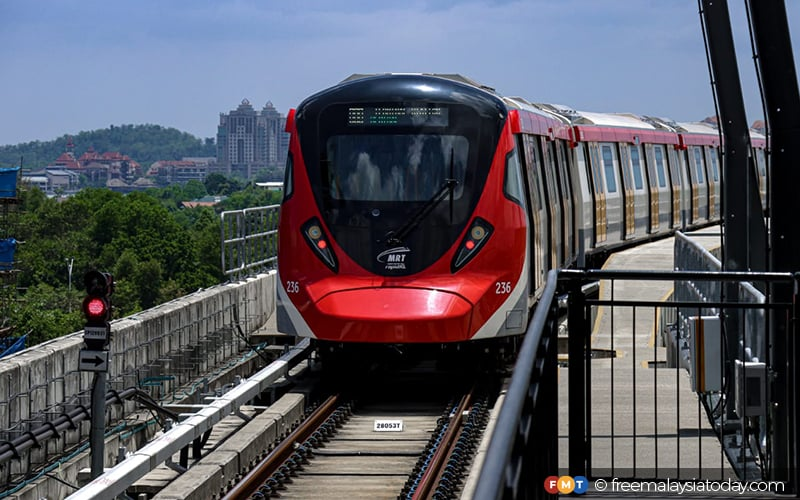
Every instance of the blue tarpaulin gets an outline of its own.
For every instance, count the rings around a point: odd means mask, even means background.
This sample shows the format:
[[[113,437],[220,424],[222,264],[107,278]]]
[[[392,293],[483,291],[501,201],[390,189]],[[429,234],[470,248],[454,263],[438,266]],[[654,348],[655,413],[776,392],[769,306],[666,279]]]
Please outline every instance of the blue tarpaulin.
[[[17,196],[17,180],[20,167],[13,167],[11,168],[0,168],[0,198],[13,198]]]
[[[16,248],[17,242],[14,238],[9,238],[5,239],[0,239],[0,270],[5,271],[13,269],[14,253]]]
[[[2,353],[0,353],[0,358],[1,358],[25,349],[27,335],[17,338],[8,338],[0,340],[0,349],[4,349]]]

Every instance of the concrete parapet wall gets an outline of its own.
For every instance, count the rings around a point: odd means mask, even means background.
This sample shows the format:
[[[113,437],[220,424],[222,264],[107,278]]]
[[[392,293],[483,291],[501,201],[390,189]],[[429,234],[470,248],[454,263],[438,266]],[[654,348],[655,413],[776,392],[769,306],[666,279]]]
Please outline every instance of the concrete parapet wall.
[[[199,291],[134,315],[112,322],[111,356],[109,363],[109,388],[118,390],[141,385],[146,378],[152,381],[155,388],[162,396],[247,347],[241,335],[248,336],[265,323],[275,309],[275,270],[239,282],[223,284]],[[30,348],[0,360],[0,441],[10,441],[80,405],[90,409],[90,395],[93,373],[78,371],[79,354],[84,345],[82,332],[76,332]],[[47,442],[44,446],[23,452],[20,458],[0,465],[0,485],[6,485],[82,440],[87,439],[90,425],[88,418],[79,427]],[[133,402],[122,405],[111,405],[108,409],[107,422],[118,420],[135,407]]]

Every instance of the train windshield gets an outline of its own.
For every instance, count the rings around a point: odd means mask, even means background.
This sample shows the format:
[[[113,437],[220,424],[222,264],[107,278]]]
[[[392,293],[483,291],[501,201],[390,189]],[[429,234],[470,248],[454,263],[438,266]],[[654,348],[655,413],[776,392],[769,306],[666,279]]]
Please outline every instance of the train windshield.
[[[466,167],[469,154],[469,142],[466,137],[453,135],[413,134],[379,135],[336,135],[328,138],[325,158],[321,164],[324,171],[322,179],[323,187],[334,200],[398,202],[413,202],[426,201],[433,197],[448,179],[454,179],[456,183],[451,195],[454,200],[460,199],[463,193]]]
[[[304,163],[317,206],[333,240],[360,266],[378,274],[395,276],[412,274],[429,266],[454,245],[468,223],[484,188],[504,119],[493,99],[475,99],[459,94],[448,102],[420,101],[391,102],[350,100],[327,95],[310,101],[297,112],[298,139],[303,153]],[[385,253],[396,248],[404,249],[403,265],[387,265]]]

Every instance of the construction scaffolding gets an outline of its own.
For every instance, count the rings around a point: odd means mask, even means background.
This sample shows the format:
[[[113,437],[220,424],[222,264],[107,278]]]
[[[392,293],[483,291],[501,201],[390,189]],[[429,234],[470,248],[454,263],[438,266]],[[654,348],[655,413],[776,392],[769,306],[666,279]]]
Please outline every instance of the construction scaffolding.
[[[0,358],[6,355],[24,348],[26,335],[14,331],[14,326],[9,322],[11,308],[17,299],[17,277],[20,272],[15,257],[15,253],[18,243],[16,238],[20,213],[21,202],[18,192],[20,173],[20,167],[0,168]]]

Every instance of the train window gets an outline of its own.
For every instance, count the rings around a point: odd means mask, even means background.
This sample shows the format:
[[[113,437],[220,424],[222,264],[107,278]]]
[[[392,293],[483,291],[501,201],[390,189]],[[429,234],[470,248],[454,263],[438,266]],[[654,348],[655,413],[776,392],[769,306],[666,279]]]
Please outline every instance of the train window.
[[[634,186],[636,190],[643,190],[643,178],[641,166],[639,146],[630,145],[630,150],[631,166],[633,174]]]
[[[667,186],[665,173],[664,162],[664,157],[663,146],[657,145],[654,149],[656,164],[656,169],[658,180],[659,187],[663,188]]]
[[[719,182],[719,174],[717,154],[717,150],[710,148],[709,150],[709,154],[713,179],[715,182]]]
[[[540,187],[541,183],[540,178],[540,166],[541,164],[538,149],[535,140],[532,136],[525,136],[524,140],[525,144],[526,154],[528,159],[527,166],[530,179],[532,183],[531,189],[532,195],[535,200],[537,209],[540,210],[543,208],[543,204]]]
[[[284,177],[284,186],[283,201],[287,200],[292,196],[293,192],[293,158],[291,152],[287,156]]]
[[[564,199],[568,201],[571,200],[571,192],[567,176],[568,167],[567,169],[569,154],[566,148],[566,144],[562,141],[558,141],[559,149],[559,163],[560,167],[558,171],[560,184]]]
[[[469,151],[469,143],[466,137],[451,135],[437,135],[372,134],[368,135],[332,135],[327,142],[327,157],[323,159],[323,180],[332,199],[370,201],[395,201],[410,202],[425,201],[436,195],[451,175],[456,179],[457,184],[452,193],[453,199],[459,199],[464,191],[464,183]]]
[[[602,154],[603,164],[606,181],[607,191],[614,194],[617,190],[614,168],[614,161],[612,148],[608,145],[602,145]]]
[[[701,148],[699,147],[693,147],[694,157],[695,169],[699,185],[705,183],[703,172],[704,172],[704,161],[703,163]]]
[[[602,167],[601,167],[599,158],[599,154],[596,147],[591,147],[590,152],[592,169],[592,173],[594,180],[593,185],[594,183],[595,191],[598,194],[604,193],[605,189],[603,183]]]
[[[506,158],[506,162],[504,178],[504,193],[507,198],[524,207],[524,190],[521,176],[519,160],[516,149],[512,149],[508,154]]]
[[[547,190],[549,194],[549,201],[551,205],[556,203],[556,198],[559,197],[557,181],[556,153],[552,142],[548,141],[543,147],[544,156],[546,164],[546,167],[544,171],[547,183]]]

